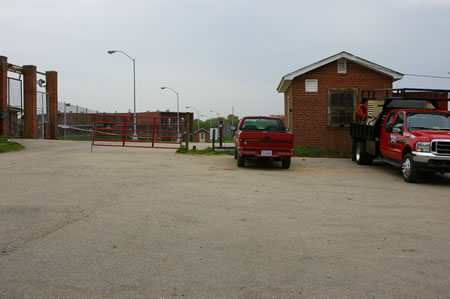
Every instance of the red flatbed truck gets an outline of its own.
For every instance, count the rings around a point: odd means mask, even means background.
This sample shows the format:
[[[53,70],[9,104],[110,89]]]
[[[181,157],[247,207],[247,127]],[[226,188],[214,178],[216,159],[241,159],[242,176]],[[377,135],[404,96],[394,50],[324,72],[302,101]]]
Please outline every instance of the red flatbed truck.
[[[386,162],[401,168],[404,180],[411,183],[415,182],[420,173],[435,172],[446,173],[450,172],[450,112],[441,108],[447,106],[450,94],[450,90],[424,89],[416,89],[391,89],[363,91],[361,102],[357,109],[358,121],[350,125],[350,134],[352,138],[352,160],[360,164],[371,164],[374,158],[379,157]]]

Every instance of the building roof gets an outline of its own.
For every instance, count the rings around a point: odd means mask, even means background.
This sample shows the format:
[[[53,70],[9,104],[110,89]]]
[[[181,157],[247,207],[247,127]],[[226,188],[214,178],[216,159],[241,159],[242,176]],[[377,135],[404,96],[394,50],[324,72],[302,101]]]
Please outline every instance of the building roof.
[[[345,51],[339,53],[324,59],[312,64],[299,69],[283,76],[277,88],[278,93],[282,93],[286,91],[290,85],[293,79],[299,76],[330,63],[343,58],[360,65],[390,77],[395,81],[402,79],[403,74],[382,66],[361,58],[354,55]]]
[[[195,135],[197,132],[203,131],[207,133],[208,135],[209,133],[209,131],[203,128],[201,128],[199,129],[195,131],[194,132]]]

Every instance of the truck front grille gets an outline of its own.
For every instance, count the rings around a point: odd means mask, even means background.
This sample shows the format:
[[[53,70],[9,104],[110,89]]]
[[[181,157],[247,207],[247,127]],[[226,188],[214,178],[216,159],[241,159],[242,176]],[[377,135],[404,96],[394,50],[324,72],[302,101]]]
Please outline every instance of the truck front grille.
[[[443,155],[450,155],[450,141],[438,140],[434,141],[432,141],[432,152]]]

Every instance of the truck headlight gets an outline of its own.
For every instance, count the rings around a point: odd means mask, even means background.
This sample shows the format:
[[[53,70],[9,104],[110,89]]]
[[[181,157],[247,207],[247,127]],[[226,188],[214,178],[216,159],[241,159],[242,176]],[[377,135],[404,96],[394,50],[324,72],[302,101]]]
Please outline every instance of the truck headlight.
[[[418,142],[416,145],[416,151],[419,152],[430,152],[430,142]]]

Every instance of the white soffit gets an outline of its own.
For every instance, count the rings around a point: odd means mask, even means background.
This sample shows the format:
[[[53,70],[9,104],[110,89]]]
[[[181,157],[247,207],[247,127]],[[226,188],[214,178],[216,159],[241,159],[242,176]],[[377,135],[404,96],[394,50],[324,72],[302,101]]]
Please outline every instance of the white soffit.
[[[297,70],[282,77],[282,78],[277,88],[277,92],[281,93],[285,92],[291,83],[293,79],[299,76],[330,63],[340,59],[344,58],[355,63],[363,66],[385,75],[393,78],[393,82],[402,79],[403,74],[382,66],[361,58],[344,51],[337,54]]]

